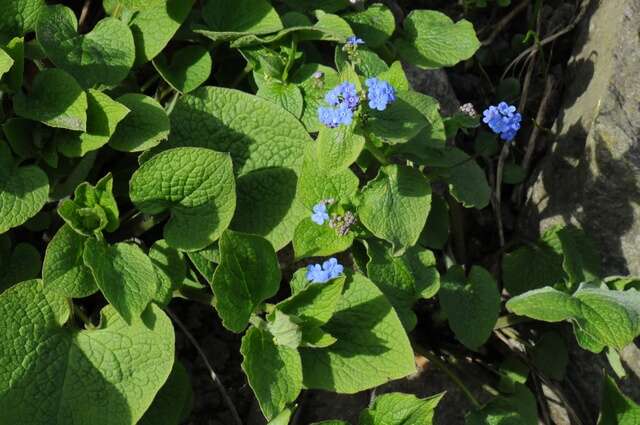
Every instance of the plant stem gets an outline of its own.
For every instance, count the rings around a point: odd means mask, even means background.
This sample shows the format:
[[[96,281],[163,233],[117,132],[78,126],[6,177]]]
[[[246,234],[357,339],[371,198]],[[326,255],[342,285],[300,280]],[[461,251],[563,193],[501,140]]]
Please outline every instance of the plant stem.
[[[227,407],[231,413],[237,425],[244,425],[234,405],[227,392],[204,352],[193,335],[189,331],[179,318],[169,309],[165,307],[165,311],[178,326],[188,339],[197,351],[209,372],[211,379],[217,387],[221,394]]]
[[[95,329],[95,325],[92,323],[90,319],[79,306],[73,304],[73,309],[74,315],[80,319],[84,324],[86,329]]]
[[[414,350],[419,354],[425,357],[448,376],[452,382],[458,386],[476,409],[480,409],[482,406],[480,403],[453,370],[447,366],[445,362],[440,359],[436,354],[414,343]]]
[[[504,230],[503,226],[501,205],[502,195],[502,186],[504,167],[505,161],[509,154],[509,150],[510,146],[509,142],[503,143],[503,146],[498,161],[496,177],[495,192],[496,205],[495,206],[496,211],[495,212],[497,222],[500,245],[501,249],[505,244]]]

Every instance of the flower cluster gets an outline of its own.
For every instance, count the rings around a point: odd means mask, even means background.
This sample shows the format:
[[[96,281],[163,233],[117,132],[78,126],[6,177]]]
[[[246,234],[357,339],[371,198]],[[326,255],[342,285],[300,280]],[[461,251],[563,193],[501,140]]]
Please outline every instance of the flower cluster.
[[[335,230],[338,236],[343,236],[347,235],[353,225],[357,224],[357,220],[355,216],[351,211],[347,211],[344,215],[340,216],[334,214],[329,221],[329,226]]]
[[[311,283],[325,283],[340,276],[344,272],[344,268],[335,258],[331,258],[320,265],[321,264],[308,265],[306,277]]]
[[[522,117],[520,113],[516,112],[516,107],[508,105],[506,102],[501,102],[496,106],[491,106],[483,112],[484,117],[483,122],[487,124],[495,134],[499,134],[502,140],[509,142],[514,139],[519,129],[520,129]]]
[[[386,81],[380,80],[376,78],[370,78],[365,81],[365,84],[368,88],[367,98],[369,107],[374,110],[383,111],[387,108],[388,105],[396,100],[396,92],[392,85]]]
[[[318,108],[318,117],[321,123],[330,128],[335,128],[342,124],[349,125],[352,123],[354,111],[357,109],[360,103],[360,98],[357,92],[355,85],[349,82],[343,82],[328,92],[325,96],[326,101],[331,107],[322,107]]]

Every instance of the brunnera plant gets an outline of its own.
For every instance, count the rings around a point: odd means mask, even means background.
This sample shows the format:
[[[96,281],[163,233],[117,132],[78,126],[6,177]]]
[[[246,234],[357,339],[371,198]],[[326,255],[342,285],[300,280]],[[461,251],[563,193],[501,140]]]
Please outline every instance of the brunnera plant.
[[[474,131],[481,119],[469,105],[451,117],[441,117],[437,100],[411,89],[401,62],[432,70],[468,60],[480,46],[473,27],[466,19],[455,22],[439,11],[414,10],[400,22],[384,4],[354,5],[344,0],[304,1],[236,0],[231,8],[224,0],[103,0],[90,19],[61,4],[46,5],[43,0],[0,0],[0,119],[4,136],[0,151],[0,424],[178,424],[189,409],[189,379],[175,355],[175,332],[168,307],[174,297],[205,303],[216,311],[227,331],[242,334],[242,368],[265,417],[272,424],[289,424],[302,390],[319,389],[352,395],[416,372],[411,333],[418,321],[413,306],[420,300],[437,300],[453,334],[466,349],[479,350],[502,319],[517,315],[544,322],[572,322],[579,345],[594,352],[621,350],[640,334],[640,299],[635,278],[601,276],[597,252],[578,228],[552,228],[535,244],[522,246],[504,256],[501,283],[479,264],[469,268],[442,261],[450,227],[448,208],[482,209],[490,203],[491,190],[477,158],[446,142],[459,131]],[[426,399],[397,393],[380,396],[360,417],[360,425],[431,424],[441,393]],[[469,424],[485,424],[511,418],[522,424],[537,423],[535,400],[524,377],[466,416]],[[523,117],[511,105],[502,102],[484,111],[483,122],[508,145],[516,137]],[[639,414],[609,378],[603,402],[603,418]],[[501,285],[513,297],[503,304]]]

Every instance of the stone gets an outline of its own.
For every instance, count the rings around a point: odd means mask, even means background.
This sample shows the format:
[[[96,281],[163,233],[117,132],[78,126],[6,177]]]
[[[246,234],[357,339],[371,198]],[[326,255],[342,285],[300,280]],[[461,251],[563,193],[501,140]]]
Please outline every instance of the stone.
[[[571,223],[583,228],[595,240],[603,256],[603,270],[608,275],[640,274],[640,38],[637,31],[640,26],[640,0],[594,0],[579,26],[576,44],[568,66],[564,104],[553,128],[555,143],[550,154],[542,163],[534,177],[520,228],[533,239],[551,225]]]
[[[444,69],[428,70],[424,70],[413,65],[405,63],[403,67],[411,86],[414,90],[430,96],[436,99],[440,104],[440,111],[442,115],[447,116],[452,115],[459,110],[460,103]]]

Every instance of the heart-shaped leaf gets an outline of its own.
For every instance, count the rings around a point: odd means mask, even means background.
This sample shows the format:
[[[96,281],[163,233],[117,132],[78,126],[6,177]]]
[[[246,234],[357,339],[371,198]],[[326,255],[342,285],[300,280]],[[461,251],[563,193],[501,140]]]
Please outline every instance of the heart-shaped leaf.
[[[182,93],[187,93],[193,91],[205,82],[210,76],[212,65],[212,60],[208,51],[204,48],[200,46],[188,46],[174,53],[169,64],[165,56],[161,54],[154,59],[153,63],[156,69],[163,79],[174,88]]]
[[[5,232],[24,223],[39,212],[46,202],[49,192],[49,182],[46,174],[39,168],[33,165],[21,167],[16,166],[6,143],[0,141],[0,234]]]
[[[30,31],[35,27],[37,18],[41,8],[45,7],[45,0],[0,0],[0,43],[3,39],[7,40],[15,36],[19,37]]]
[[[51,127],[86,132],[88,103],[86,94],[71,75],[60,69],[45,69],[37,74],[33,82],[31,92],[27,95],[19,92],[14,98],[14,109],[16,114],[22,117],[41,122]]]
[[[203,148],[176,148],[158,154],[143,164],[133,175],[130,182],[130,196],[135,205],[142,211],[149,214],[158,214],[167,210],[171,211],[172,216],[164,229],[164,237],[169,245],[182,250],[198,250],[206,247],[219,238],[222,233],[228,226],[234,213],[236,204],[236,195],[231,158],[226,154]]]
[[[87,88],[99,86],[113,86],[123,80],[128,74],[134,64],[135,56],[135,47],[132,33],[128,26],[120,20],[113,18],[106,18],[99,21],[92,31],[84,35],[78,35],[77,30],[77,21],[73,11],[61,4],[48,7],[42,11],[38,20],[36,31],[38,40],[51,61],[74,76],[81,86]]]
[[[45,290],[40,280],[21,282],[0,296],[0,404],[3,424],[68,424],[117,425],[137,423],[149,406],[169,375],[174,361],[174,333],[170,320],[158,307],[152,306],[138,319],[127,325],[110,306],[103,309],[100,326],[94,330],[80,330],[66,325],[71,315],[70,305],[67,299],[53,292]]]

